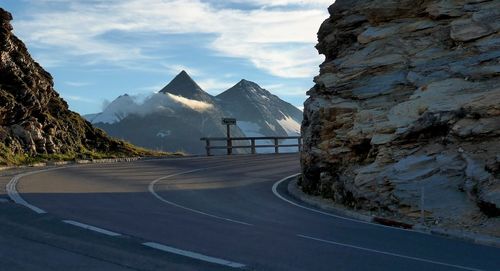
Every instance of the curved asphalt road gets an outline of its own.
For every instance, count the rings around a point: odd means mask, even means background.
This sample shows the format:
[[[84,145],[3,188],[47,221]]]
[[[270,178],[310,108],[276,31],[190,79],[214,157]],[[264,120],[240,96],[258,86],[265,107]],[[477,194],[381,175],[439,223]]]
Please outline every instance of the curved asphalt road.
[[[272,185],[281,179],[299,171],[298,154],[203,157],[144,161],[116,164],[76,166],[38,173],[22,178],[18,184],[18,190],[26,201],[63,219],[74,220],[164,245],[245,264],[249,269],[262,270],[494,270],[500,270],[500,249],[476,245],[429,235],[337,218],[297,207],[277,197],[272,191]],[[287,198],[284,183],[277,188]]]

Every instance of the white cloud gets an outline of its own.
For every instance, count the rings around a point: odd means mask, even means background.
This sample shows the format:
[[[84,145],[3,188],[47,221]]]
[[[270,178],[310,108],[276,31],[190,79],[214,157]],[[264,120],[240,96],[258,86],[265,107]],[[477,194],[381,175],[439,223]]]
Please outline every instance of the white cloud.
[[[285,85],[281,83],[274,83],[276,84],[271,84],[263,85],[262,87],[267,90],[270,91],[268,90],[279,89],[285,87]]]
[[[71,101],[81,102],[90,103],[97,103],[97,101],[87,98],[79,96],[73,95],[65,95],[61,96],[66,100]]]
[[[165,64],[161,64],[162,67],[166,68],[168,73],[172,75],[176,75],[180,73],[180,72],[184,70],[185,71],[192,76],[199,76],[203,74],[203,72],[198,69],[182,65],[177,64],[173,65]]]
[[[145,86],[138,88],[134,91],[131,91],[130,94],[135,94],[150,93],[154,93],[159,92],[164,86],[165,88],[165,84],[163,82],[158,84],[153,85]]]
[[[200,112],[208,110],[213,108],[213,105],[202,101],[199,101],[185,98],[185,97],[174,95],[170,93],[167,93],[167,96],[176,102],[181,104],[184,106]]]
[[[250,10],[221,8],[199,0],[151,0],[146,4],[141,0],[124,0],[92,1],[92,5],[85,1],[71,1],[57,0],[59,8],[46,4],[48,0],[41,2],[32,0],[36,12],[23,21],[15,21],[16,29],[24,39],[41,47],[58,48],[56,58],[64,54],[75,56],[90,56],[92,60],[82,64],[91,65],[103,62],[123,66],[134,66],[137,61],[150,61],[158,58],[147,53],[151,47],[168,46],[168,44],[158,44],[142,38],[140,34],[158,35],[181,34],[212,34],[215,38],[207,44],[199,44],[221,55],[246,59],[258,68],[276,76],[288,78],[307,78],[317,73],[317,66],[322,60],[313,47],[316,42],[316,33],[319,26],[327,16],[327,8],[333,1],[317,0],[276,0],[272,1],[252,0],[247,3],[263,6]],[[118,42],[105,38],[112,33],[125,34],[130,42]],[[301,5],[300,9],[287,7],[287,5]],[[238,0],[231,2],[244,2]]]
[[[236,3],[251,3],[255,5],[274,6],[285,6],[289,5],[310,6],[314,6],[327,7],[332,4],[335,0],[231,0],[231,2]]]
[[[301,97],[306,97],[306,93],[308,89],[309,88],[305,88],[294,86],[290,86],[282,84],[277,84],[273,85],[270,85],[263,87],[274,94],[279,96],[281,97],[285,96],[292,97],[290,96]]]
[[[64,64],[64,60],[59,58],[57,58],[49,53],[45,53],[47,52],[43,53],[39,53],[35,55],[34,56],[34,57],[39,64],[46,68],[60,67],[60,66]]]
[[[63,82],[67,85],[73,87],[82,87],[87,86],[92,84],[88,82],[84,82],[70,81],[65,81],[67,82]]]
[[[210,79],[199,80],[198,83],[202,89],[203,89],[213,95],[216,95],[228,89],[233,86],[237,82],[228,82],[210,78]]]

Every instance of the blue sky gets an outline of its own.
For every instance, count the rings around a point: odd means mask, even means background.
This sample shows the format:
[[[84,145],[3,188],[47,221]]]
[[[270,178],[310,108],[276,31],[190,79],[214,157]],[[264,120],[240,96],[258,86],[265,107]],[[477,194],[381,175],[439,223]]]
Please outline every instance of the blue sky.
[[[313,85],[312,79],[318,72],[318,65],[324,60],[315,49],[317,31],[322,21],[328,17],[327,8],[334,0],[112,0],[0,0],[0,6],[12,13],[14,17],[14,33],[24,41],[33,57],[53,75],[56,89],[68,103],[71,109],[82,114],[101,112],[103,104],[123,94],[145,95],[158,91],[179,72],[184,69],[208,92],[215,95],[227,89],[243,78],[255,82],[299,108],[306,97],[305,92]]]

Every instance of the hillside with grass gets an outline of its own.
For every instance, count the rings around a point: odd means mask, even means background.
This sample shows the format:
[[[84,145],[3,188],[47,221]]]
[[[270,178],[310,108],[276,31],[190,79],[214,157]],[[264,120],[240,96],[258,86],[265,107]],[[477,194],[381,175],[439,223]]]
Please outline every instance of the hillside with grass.
[[[52,160],[92,159],[164,155],[164,153],[159,153],[136,147],[126,142],[110,138],[104,131],[95,128],[78,114],[69,110],[67,104],[55,90],[52,76],[33,60],[23,42],[12,33],[13,28],[10,23],[12,15],[8,12],[0,8],[0,136],[0,165],[17,165]]]

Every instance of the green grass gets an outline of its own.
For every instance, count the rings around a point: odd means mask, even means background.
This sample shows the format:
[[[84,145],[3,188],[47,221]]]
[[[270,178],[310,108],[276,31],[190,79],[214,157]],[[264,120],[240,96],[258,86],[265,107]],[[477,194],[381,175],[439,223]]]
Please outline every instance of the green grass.
[[[0,143],[0,165],[16,165],[23,164],[24,162],[28,157],[23,154],[16,154],[14,153],[2,143]]]
[[[66,153],[44,154],[37,154],[36,156],[32,156],[22,153],[20,154],[14,153],[2,143],[0,143],[0,165],[12,166],[29,165],[40,163],[51,162],[84,160],[108,159],[134,157],[174,157],[183,156],[186,154],[179,152],[173,152],[175,153],[153,151],[143,148],[137,147],[127,142],[117,141],[117,148],[112,148],[115,150],[105,152],[94,150],[90,150],[80,146],[78,152],[72,151]]]

